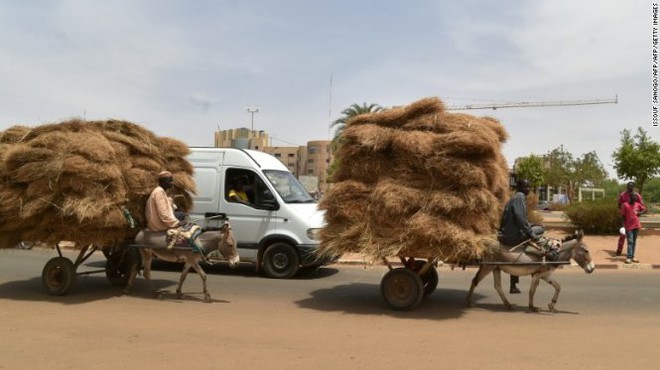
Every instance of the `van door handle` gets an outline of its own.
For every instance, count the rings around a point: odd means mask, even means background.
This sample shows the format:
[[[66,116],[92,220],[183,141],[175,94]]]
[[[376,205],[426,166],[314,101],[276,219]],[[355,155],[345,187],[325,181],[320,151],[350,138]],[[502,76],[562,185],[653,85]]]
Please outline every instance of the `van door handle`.
[[[207,219],[223,220],[227,220],[228,218],[226,213],[206,212],[208,213],[204,213],[204,219],[209,220]]]

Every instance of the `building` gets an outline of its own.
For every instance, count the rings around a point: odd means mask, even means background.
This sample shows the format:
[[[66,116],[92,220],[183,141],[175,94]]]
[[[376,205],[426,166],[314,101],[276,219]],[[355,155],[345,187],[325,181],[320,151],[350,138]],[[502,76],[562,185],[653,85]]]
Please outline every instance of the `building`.
[[[301,181],[305,184],[318,184],[316,189],[311,189],[307,186],[309,191],[324,193],[327,189],[327,171],[332,160],[331,141],[327,140],[308,141],[306,146],[269,146],[269,135],[263,131],[256,131],[244,128],[215,131],[215,146],[259,150],[272,155],[277,158],[298,178],[308,180],[313,177],[315,181]]]
[[[217,147],[224,147],[259,150],[263,151],[264,148],[268,146],[269,140],[269,136],[263,131],[257,131],[246,128],[240,128],[234,129],[215,131],[214,146]]]

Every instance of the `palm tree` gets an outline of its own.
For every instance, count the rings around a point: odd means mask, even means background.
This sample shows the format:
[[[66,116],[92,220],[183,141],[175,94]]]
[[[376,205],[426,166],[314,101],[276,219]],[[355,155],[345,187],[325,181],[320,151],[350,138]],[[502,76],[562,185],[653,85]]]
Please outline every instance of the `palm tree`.
[[[331,123],[331,128],[336,128],[332,144],[334,150],[338,144],[338,140],[340,136],[343,131],[348,120],[358,115],[372,113],[381,111],[385,109],[377,104],[371,104],[363,103],[361,105],[354,103],[349,107],[345,109],[341,112],[343,116]]]

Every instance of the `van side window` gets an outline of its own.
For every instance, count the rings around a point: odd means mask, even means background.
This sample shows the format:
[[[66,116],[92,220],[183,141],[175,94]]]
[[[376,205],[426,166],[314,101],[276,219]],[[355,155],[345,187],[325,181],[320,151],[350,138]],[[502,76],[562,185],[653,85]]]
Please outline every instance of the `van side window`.
[[[224,195],[227,202],[241,203],[253,208],[264,209],[264,204],[274,202],[274,197],[262,179],[254,171],[245,169],[233,168],[228,168],[225,173],[224,189]]]

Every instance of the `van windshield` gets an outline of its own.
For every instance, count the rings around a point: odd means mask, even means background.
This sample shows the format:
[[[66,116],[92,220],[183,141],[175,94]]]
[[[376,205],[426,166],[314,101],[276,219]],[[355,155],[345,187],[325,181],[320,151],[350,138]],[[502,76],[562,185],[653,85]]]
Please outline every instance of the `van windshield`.
[[[298,180],[289,171],[264,170],[264,174],[282,198],[287,203],[314,203],[316,202],[308,193]]]

